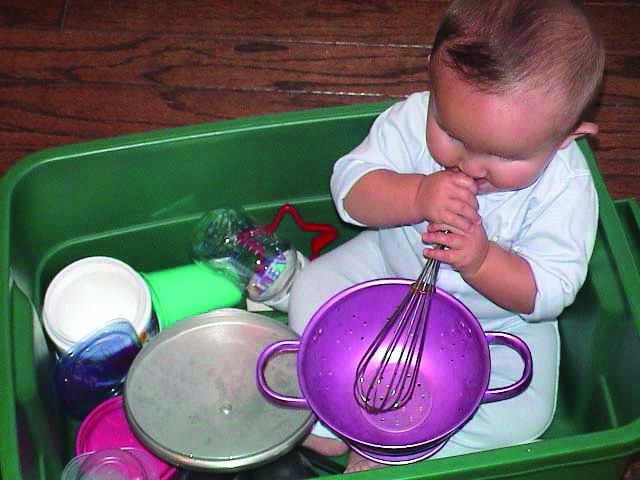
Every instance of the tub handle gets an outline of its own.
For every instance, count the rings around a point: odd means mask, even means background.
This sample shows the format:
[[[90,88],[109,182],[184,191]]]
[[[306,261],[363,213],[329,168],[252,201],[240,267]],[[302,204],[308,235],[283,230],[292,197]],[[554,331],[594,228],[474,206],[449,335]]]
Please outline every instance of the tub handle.
[[[533,364],[530,350],[525,342],[517,336],[503,332],[485,332],[485,336],[488,344],[503,345],[511,348],[517,352],[524,362],[524,368],[521,378],[511,385],[492,389],[487,389],[481,402],[486,403],[504,400],[514,397],[522,393],[529,385],[531,381],[533,368]]]
[[[274,355],[284,352],[297,352],[300,348],[300,340],[293,339],[291,340],[281,340],[274,343],[265,348],[258,358],[256,372],[257,385],[262,394],[274,403],[287,407],[304,408],[309,408],[307,400],[303,397],[292,397],[276,392],[270,388],[267,384],[265,376],[265,371],[267,363]]]

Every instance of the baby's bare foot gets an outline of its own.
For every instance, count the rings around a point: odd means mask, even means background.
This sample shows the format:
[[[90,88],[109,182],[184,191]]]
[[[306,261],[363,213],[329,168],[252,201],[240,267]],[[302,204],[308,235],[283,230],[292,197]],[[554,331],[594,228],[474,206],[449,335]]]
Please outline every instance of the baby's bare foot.
[[[346,473],[353,473],[357,472],[383,468],[385,465],[368,459],[362,456],[354,451],[351,451],[345,472]]]
[[[348,448],[346,444],[340,440],[321,437],[311,434],[303,441],[302,445],[307,448],[323,455],[328,456],[338,456],[347,452]]]

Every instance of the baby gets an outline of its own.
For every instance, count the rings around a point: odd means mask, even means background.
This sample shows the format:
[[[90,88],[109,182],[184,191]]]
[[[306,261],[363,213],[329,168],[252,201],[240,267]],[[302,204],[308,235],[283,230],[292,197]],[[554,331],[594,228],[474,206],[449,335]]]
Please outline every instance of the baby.
[[[482,405],[469,422],[453,436],[432,459],[534,441],[546,430],[554,416],[560,351],[557,316],[571,304],[584,281],[595,238],[598,215],[597,197],[587,163],[574,140],[597,133],[597,125],[584,120],[598,93],[604,69],[604,48],[596,30],[577,2],[566,0],[454,0],[448,7],[437,32],[429,62],[432,91],[416,93],[380,114],[362,143],[335,163],[330,189],[339,215],[347,222],[367,228],[364,232],[303,268],[291,292],[289,317],[292,328],[301,334],[315,311],[332,295],[358,282],[381,277],[416,278],[427,256],[443,261],[437,285],[459,299],[475,314],[484,329],[509,332],[522,338],[531,350],[534,368],[531,384],[523,394],[509,400]],[[520,377],[523,365],[516,353],[506,348],[492,348],[491,388],[510,384]],[[348,448],[320,423],[303,444],[329,456],[344,453]],[[381,466],[352,453],[347,472]],[[445,251],[428,248],[433,244],[445,245]]]

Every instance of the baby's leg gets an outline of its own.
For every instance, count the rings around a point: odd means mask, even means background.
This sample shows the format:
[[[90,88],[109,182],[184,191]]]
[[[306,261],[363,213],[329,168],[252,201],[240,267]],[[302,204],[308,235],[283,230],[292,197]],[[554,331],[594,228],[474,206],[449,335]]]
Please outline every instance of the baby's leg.
[[[526,443],[535,440],[548,428],[554,415],[558,380],[559,354],[559,338],[556,322],[528,323],[517,320],[514,325],[502,330],[518,336],[527,343],[531,351],[533,360],[533,375],[531,385],[521,394],[511,399],[487,404],[482,404],[471,420],[457,433],[446,444],[433,458],[439,458]],[[492,346],[490,350],[492,367],[490,383],[491,388],[513,384],[522,374],[522,362],[513,350],[502,346]],[[490,324],[489,329],[495,328]]]
[[[315,312],[329,299],[334,295],[348,287],[367,280],[388,276],[379,249],[377,241],[377,231],[365,231],[349,241],[333,250],[319,257],[305,266],[296,279],[292,287],[289,306],[289,324],[294,331],[301,335]]]

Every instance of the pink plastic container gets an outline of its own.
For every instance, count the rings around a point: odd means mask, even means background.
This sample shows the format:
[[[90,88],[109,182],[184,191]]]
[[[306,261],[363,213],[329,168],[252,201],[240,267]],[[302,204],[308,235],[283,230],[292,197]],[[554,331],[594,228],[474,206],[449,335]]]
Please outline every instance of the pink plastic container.
[[[76,438],[76,454],[79,455],[102,449],[130,447],[146,451],[153,458],[155,466],[161,480],[169,480],[175,477],[177,471],[176,467],[165,462],[154,455],[149,451],[137,440],[126,419],[122,398],[119,396],[103,402],[88,415],[81,425]]]

